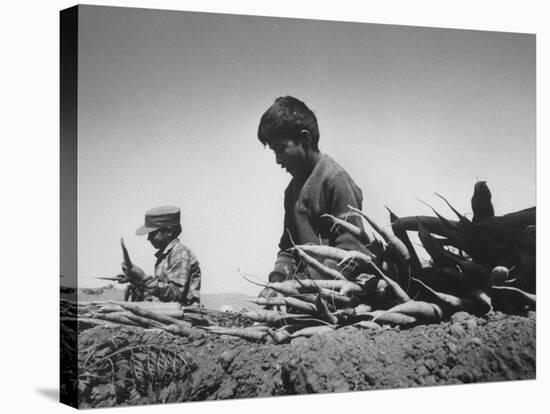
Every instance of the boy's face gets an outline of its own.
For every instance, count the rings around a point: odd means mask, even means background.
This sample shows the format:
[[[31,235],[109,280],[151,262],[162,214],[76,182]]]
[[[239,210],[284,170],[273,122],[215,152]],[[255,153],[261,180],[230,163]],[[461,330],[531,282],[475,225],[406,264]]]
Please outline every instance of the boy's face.
[[[306,158],[306,152],[302,144],[289,138],[278,137],[271,140],[268,144],[269,148],[274,152],[276,159],[276,163],[286,170],[290,174],[294,177],[299,177],[303,174]]]
[[[159,250],[164,248],[168,245],[171,240],[171,231],[168,229],[161,229],[156,230],[149,233],[147,239],[152,244],[154,248]]]

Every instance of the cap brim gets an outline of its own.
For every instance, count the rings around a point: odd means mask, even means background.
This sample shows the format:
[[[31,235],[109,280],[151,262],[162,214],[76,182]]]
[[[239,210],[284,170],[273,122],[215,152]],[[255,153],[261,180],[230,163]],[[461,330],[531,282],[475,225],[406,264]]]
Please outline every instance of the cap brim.
[[[145,235],[153,231],[157,230],[157,228],[148,227],[144,226],[140,226],[136,231],[135,234],[139,236],[140,235]]]

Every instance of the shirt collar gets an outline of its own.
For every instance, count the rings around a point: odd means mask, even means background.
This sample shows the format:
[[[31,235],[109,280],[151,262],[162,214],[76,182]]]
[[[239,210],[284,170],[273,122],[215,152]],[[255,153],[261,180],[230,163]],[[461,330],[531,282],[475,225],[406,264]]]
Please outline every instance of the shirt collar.
[[[167,255],[179,242],[179,238],[176,238],[170,242],[163,250],[158,250],[155,254],[156,257],[159,258]]]

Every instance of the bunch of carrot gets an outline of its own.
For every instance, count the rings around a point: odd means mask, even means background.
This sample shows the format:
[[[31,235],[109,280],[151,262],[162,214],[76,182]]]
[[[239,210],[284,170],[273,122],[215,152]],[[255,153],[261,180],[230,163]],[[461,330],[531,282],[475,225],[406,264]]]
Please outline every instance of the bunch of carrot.
[[[511,313],[519,313],[536,308],[536,297],[534,293],[535,231],[535,207],[496,218],[490,199],[490,191],[484,182],[478,182],[472,200],[474,219],[470,220],[460,213],[441,197],[458,217],[455,221],[447,219],[434,209],[435,217],[421,216],[399,218],[389,210],[392,231],[381,226],[365,213],[350,207],[350,214],[360,215],[374,231],[374,237],[343,219],[327,215],[341,231],[348,232],[362,242],[365,248],[364,252],[343,250],[334,247],[318,245],[295,245],[293,249],[296,258],[320,275],[323,280],[314,280],[302,274],[284,282],[260,284],[278,293],[275,297],[254,299],[253,303],[270,308],[284,308],[288,313],[266,309],[256,316],[257,332],[250,338],[285,342],[297,336],[324,332],[351,324],[374,327],[385,324],[406,327],[420,324],[437,323],[458,311],[464,311],[479,315],[495,310]],[[417,252],[409,238],[408,231],[417,232],[422,246],[430,257],[429,264],[422,264]],[[324,264],[327,259],[338,264],[337,269]],[[228,333],[217,330],[211,330],[218,333]]]
[[[534,207],[500,216],[495,216],[491,198],[491,193],[485,181],[480,181],[475,185],[471,203],[473,216],[471,220],[459,212],[441,195],[437,194],[446,204],[456,216],[457,220],[449,220],[429,205],[435,216],[415,216],[399,218],[390,212],[393,232],[407,245],[411,255],[411,270],[419,282],[415,283],[419,292],[426,292],[426,285],[443,293],[471,300],[483,299],[487,306],[475,310],[493,309],[509,313],[519,313],[536,307],[535,291],[536,287],[536,208]],[[406,233],[416,231],[423,247],[430,257],[429,266],[422,266]]]

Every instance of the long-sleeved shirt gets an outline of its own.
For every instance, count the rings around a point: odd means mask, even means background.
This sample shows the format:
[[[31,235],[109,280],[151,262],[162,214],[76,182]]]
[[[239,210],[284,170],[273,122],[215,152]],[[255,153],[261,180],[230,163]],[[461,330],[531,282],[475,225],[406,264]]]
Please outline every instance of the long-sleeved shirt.
[[[145,285],[148,293],[156,297],[161,301],[166,302],[176,301],[186,305],[200,305],[200,295],[201,273],[199,263],[193,252],[176,238],[169,243],[162,251],[159,250],[155,255],[157,259],[154,269],[154,277],[145,280]]]
[[[346,250],[365,250],[360,242],[349,233],[333,228],[333,223],[330,218],[320,217],[324,214],[330,214],[339,218],[346,218],[349,212],[348,205],[362,210],[362,192],[345,170],[326,154],[321,154],[319,159],[308,178],[303,183],[293,178],[285,191],[284,204],[285,212],[283,233],[279,245],[280,250],[275,265],[274,272],[290,275],[294,268],[293,257],[286,250],[292,247],[292,242],[299,244],[313,243],[333,246]],[[349,216],[347,221],[363,229],[361,219],[356,216]],[[313,272],[312,276],[320,277]],[[288,231],[292,237],[291,241]]]

